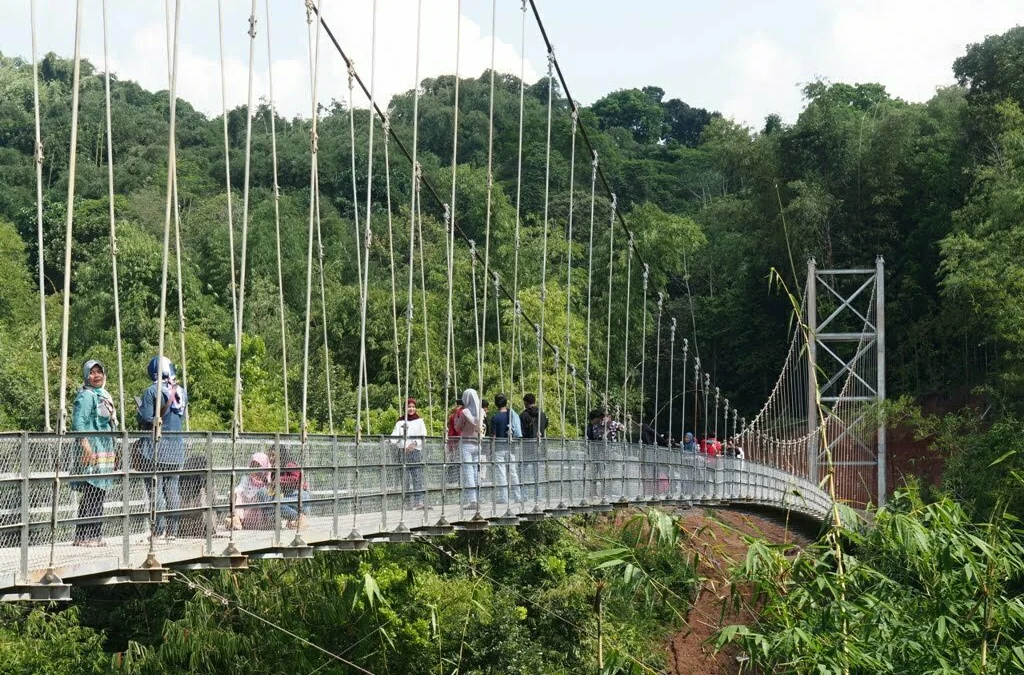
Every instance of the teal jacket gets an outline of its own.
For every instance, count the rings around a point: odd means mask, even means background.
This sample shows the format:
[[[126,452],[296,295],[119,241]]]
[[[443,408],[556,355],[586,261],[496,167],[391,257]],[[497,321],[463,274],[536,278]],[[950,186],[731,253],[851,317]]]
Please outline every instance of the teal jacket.
[[[72,430],[86,432],[111,432],[115,430],[112,420],[113,407],[111,399],[109,406],[103,402],[104,397],[110,401],[110,396],[103,388],[97,389],[86,386],[80,390],[74,402],[72,418]],[[83,460],[84,445],[80,440],[77,445],[71,471],[76,475],[106,474],[114,472],[115,462],[114,442],[112,436],[86,436],[93,454],[93,461],[87,465]],[[89,478],[83,481],[103,490],[109,489],[114,481],[111,477]]]

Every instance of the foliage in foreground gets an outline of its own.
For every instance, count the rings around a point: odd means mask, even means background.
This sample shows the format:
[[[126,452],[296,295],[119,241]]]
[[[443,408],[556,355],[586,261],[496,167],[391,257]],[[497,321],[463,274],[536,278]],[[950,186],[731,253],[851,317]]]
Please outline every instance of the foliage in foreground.
[[[580,518],[568,526],[551,521],[408,544],[376,547],[364,554],[323,554],[304,562],[262,561],[243,574],[184,572],[177,582],[152,590],[133,587],[82,589],[73,607],[62,610],[4,606],[0,635],[0,673],[181,673],[355,673],[360,671],[299,640],[306,640],[373,673],[564,674],[599,672],[595,595],[602,588],[603,674],[644,673],[638,662],[655,669],[662,667],[661,642],[689,596],[694,574],[676,548],[671,519],[654,541],[611,526],[594,528]],[[657,590],[641,580],[657,575]],[[271,628],[263,619],[278,625],[298,637]],[[201,590],[182,584],[186,578]]]
[[[887,507],[878,512],[871,528],[845,527],[837,531],[844,543],[838,548],[826,539],[789,557],[786,548],[752,540],[748,555],[738,571],[732,600],[744,603],[744,589],[753,588],[752,602],[760,607],[760,622],[754,627],[730,625],[719,632],[717,646],[735,642],[750,656],[746,672],[792,673],[939,674],[1024,672],[1024,598],[1013,596],[1012,586],[1024,576],[1024,533],[1017,518],[999,511],[986,523],[971,523],[963,507],[947,498],[926,505],[914,490],[898,492]]]

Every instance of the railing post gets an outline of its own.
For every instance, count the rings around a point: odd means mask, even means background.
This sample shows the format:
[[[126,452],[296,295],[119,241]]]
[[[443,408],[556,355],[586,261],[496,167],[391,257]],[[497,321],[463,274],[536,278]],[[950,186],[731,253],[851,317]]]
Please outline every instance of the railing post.
[[[336,434],[331,436],[331,448],[333,469],[332,470],[333,494],[332,517],[332,540],[338,540],[340,537],[339,524],[339,516],[340,500],[339,493],[340,489],[339,484],[339,448]]]
[[[131,507],[130,474],[130,465],[131,461],[128,434],[127,430],[122,430],[121,439],[121,450],[122,496],[123,521],[122,540],[122,546],[123,566],[130,566]]]
[[[216,505],[216,487],[214,475],[213,434],[209,431],[205,433],[206,483],[207,524],[206,531],[206,555],[213,556],[213,537],[217,526]],[[233,523],[228,523],[228,528],[233,527]],[[232,491],[235,486],[231,486]]]
[[[20,447],[22,480],[21,499],[21,516],[22,520],[20,554],[21,583],[29,583],[29,549],[31,509],[30,491],[31,487],[31,462],[27,432],[22,432],[21,437],[21,443]]]
[[[884,402],[886,398],[886,385],[885,302],[884,261],[883,256],[877,256],[876,261],[876,361],[876,398],[879,403]],[[879,409],[878,414],[877,439],[877,476],[878,506],[883,507],[887,499],[887,458],[886,427],[883,415]]]
[[[808,384],[807,416],[808,440],[807,456],[808,474],[813,484],[817,484],[819,480],[818,471],[819,442],[818,433],[819,419],[818,408],[817,365],[816,361],[817,329],[816,262],[814,258],[809,258],[807,265],[807,301],[806,322],[807,326]]]
[[[282,459],[283,451],[280,443],[280,439],[279,435],[275,434],[274,441],[274,521],[273,525],[274,537],[274,546],[281,546],[281,477]],[[233,493],[234,486],[231,487]]]

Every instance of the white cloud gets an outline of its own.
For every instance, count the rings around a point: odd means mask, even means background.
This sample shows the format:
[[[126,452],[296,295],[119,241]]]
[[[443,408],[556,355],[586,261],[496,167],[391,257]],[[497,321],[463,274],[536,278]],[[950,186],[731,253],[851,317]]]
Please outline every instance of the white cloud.
[[[745,39],[742,45],[733,51],[729,60],[730,77],[729,96],[722,108],[723,113],[741,123],[756,128],[761,127],[766,111],[778,112],[787,117],[794,116],[799,109],[799,103],[792,98],[799,78],[800,66],[797,57],[763,34],[756,34]]]
[[[829,74],[831,79],[858,82],[876,81],[885,84],[890,93],[912,101],[928,100],[934,93],[935,87],[953,83],[952,62],[963,54],[968,43],[982,41],[987,35],[1002,33],[1021,20],[1020,0],[975,0],[969,3],[959,0],[845,0],[834,4],[834,15],[829,32],[833,68]]]
[[[372,2],[338,4],[324,2],[323,16],[368,88],[373,80],[376,102],[385,106],[392,96],[412,89],[416,80],[416,14],[413,3],[400,0],[379,0],[377,20],[376,65],[372,57]],[[446,0],[424,0],[421,31],[420,80],[455,71],[456,31],[461,28],[460,76],[475,77],[491,66],[491,35],[470,19],[457,14],[457,5]],[[217,51],[216,12],[190,4],[182,14],[182,38],[179,44],[177,94],[208,115],[221,113],[221,69]],[[278,109],[284,116],[310,115],[309,48],[305,15],[299,2],[297,11],[271,16],[274,97]],[[112,68],[123,78],[136,80],[149,89],[167,89],[167,52],[163,17],[132,28]],[[225,88],[228,108],[246,103],[249,76],[247,24],[248,8],[234,3],[225,17]],[[318,101],[348,100],[347,71],[326,34],[321,30]],[[267,21],[259,8],[253,83],[254,101],[269,97],[266,44]],[[500,40],[495,45],[495,68],[503,72],[520,73],[521,61],[517,48]],[[537,70],[527,61],[524,75],[529,82],[537,79]],[[355,105],[365,107],[369,104],[357,85]]]

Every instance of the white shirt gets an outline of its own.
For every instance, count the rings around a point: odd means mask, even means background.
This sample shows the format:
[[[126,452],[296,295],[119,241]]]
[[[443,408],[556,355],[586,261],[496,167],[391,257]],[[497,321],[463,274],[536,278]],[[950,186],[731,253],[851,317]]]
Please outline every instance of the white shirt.
[[[405,419],[397,421],[391,435],[393,437],[408,438],[409,449],[421,450],[423,446],[423,440],[427,435],[426,425],[422,417],[408,422]],[[408,432],[406,432],[406,425],[408,425]]]

